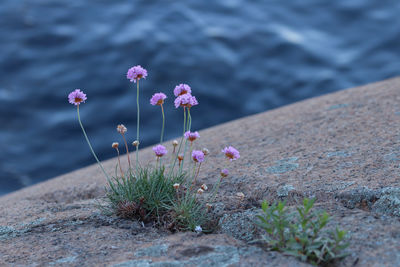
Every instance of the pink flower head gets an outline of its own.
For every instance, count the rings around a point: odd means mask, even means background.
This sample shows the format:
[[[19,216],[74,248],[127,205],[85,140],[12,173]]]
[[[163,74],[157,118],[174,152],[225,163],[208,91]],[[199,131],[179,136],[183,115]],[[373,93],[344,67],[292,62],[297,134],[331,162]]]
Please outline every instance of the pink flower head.
[[[84,94],[80,89],[76,89],[68,95],[69,104],[70,103],[76,105],[78,105],[83,102],[87,99],[86,94]]]
[[[190,108],[193,106],[198,105],[198,102],[195,96],[190,95],[192,94],[187,93],[187,94],[180,95],[175,99],[174,103],[176,108],[180,107],[186,107]]]
[[[132,82],[136,82],[135,83],[142,78],[146,78],[147,74],[147,70],[143,68],[139,65],[132,67],[128,70],[126,77]]]
[[[165,94],[160,92],[161,93],[158,93],[154,94],[150,100],[150,104],[154,106],[157,105],[161,105],[165,102],[163,101],[168,97]]]
[[[194,161],[200,163],[204,161],[204,153],[202,151],[198,150],[194,150],[192,153],[192,157]]]
[[[188,131],[184,133],[184,137],[191,142],[195,141],[198,138],[200,138],[200,136],[198,132],[196,131],[197,132],[192,132]]]
[[[156,145],[158,146],[155,146],[152,148],[155,153],[157,157],[161,157],[165,155],[166,153],[167,155],[167,150],[164,146],[160,145]]]
[[[191,94],[191,89],[189,85],[185,84],[180,84],[176,86],[174,90],[174,95],[177,97],[181,95],[187,94]]]
[[[236,160],[241,157],[240,156],[239,151],[234,148],[235,147],[230,146],[229,147],[225,147],[222,151],[229,160],[230,158],[230,161],[235,160]]]
[[[230,174],[229,173],[228,169],[222,169],[220,175],[221,173],[221,177],[226,177]]]

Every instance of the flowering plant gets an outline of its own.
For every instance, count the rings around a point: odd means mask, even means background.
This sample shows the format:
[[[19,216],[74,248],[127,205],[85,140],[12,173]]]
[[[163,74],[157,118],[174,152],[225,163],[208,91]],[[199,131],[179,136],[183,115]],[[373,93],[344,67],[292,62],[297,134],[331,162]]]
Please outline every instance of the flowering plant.
[[[191,126],[192,122],[191,112],[193,107],[199,104],[189,85],[185,84],[178,84],[173,91],[176,98],[174,102],[175,108],[183,108],[183,130],[180,141],[174,140],[172,144],[173,152],[169,153],[167,147],[163,144],[165,123],[164,106],[167,97],[163,92],[155,93],[150,100],[150,105],[161,107],[162,121],[160,143],[152,147],[156,159],[153,165],[141,165],[139,159],[140,132],[139,81],[146,78],[148,74],[146,70],[140,66],[134,66],[128,70],[126,78],[136,84],[137,125],[136,140],[132,142],[136,153],[136,162],[133,168],[130,158],[129,148],[126,136],[128,129],[122,124],[117,125],[117,132],[121,134],[126,151],[128,166],[128,170],[123,170],[120,157],[119,142],[113,142],[112,147],[117,151],[117,168],[120,174],[116,171],[114,176],[110,176],[105,170],[93,149],[83,126],[79,112],[79,106],[87,100],[86,94],[77,89],[68,95],[69,102],[77,107],[78,120],[86,140],[93,155],[99,165],[107,180],[106,193],[107,207],[110,212],[122,217],[137,219],[143,222],[151,222],[158,226],[163,226],[171,230],[190,230],[198,233],[209,230],[210,211],[223,179],[229,175],[228,166],[234,161],[240,158],[239,151],[231,146],[225,147],[222,151],[226,159],[221,169],[218,181],[209,189],[207,185],[198,181],[201,166],[206,162],[206,158],[210,153],[208,149],[195,149],[196,141],[201,135],[196,131],[192,132]]]

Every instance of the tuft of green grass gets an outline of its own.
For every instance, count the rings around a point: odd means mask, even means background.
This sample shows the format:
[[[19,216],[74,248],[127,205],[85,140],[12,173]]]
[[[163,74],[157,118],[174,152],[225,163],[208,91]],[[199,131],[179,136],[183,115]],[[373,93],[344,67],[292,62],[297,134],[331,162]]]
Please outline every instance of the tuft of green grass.
[[[291,214],[286,207],[285,202],[281,202],[270,204],[265,200],[262,204],[263,216],[257,216],[259,220],[257,224],[267,233],[263,236],[263,240],[268,246],[272,250],[280,251],[299,258],[303,261],[307,261],[315,265],[323,265],[331,263],[347,256],[343,251],[350,245],[345,241],[347,237],[347,232],[338,228],[333,231],[327,231],[324,229],[330,219],[329,215],[325,211],[317,212],[312,211],[315,199],[309,199],[305,198],[303,201],[303,206],[297,208],[297,213]]]
[[[189,230],[194,231],[197,226],[202,226],[206,228],[210,218],[204,203],[198,200],[196,192],[190,189],[189,185],[184,186],[187,181],[187,173],[175,174],[169,176],[165,175],[165,171],[164,167],[159,168],[155,167],[140,168],[135,176],[131,173],[128,173],[122,177],[115,176],[109,180],[106,189],[107,211],[124,218],[135,219],[145,222],[154,222],[158,226],[162,226],[173,231],[176,230]],[[179,190],[174,188],[174,184],[180,184]]]
[[[143,221],[150,221],[154,220],[159,222],[161,215],[166,211],[166,207],[171,205],[176,193],[173,187],[174,183],[179,183],[183,181],[185,175],[173,175],[168,178],[164,175],[165,169],[163,168],[149,168],[140,168],[135,177],[132,173],[128,173],[123,177],[114,177],[108,181],[106,189],[106,197],[110,210],[122,217],[139,219]]]

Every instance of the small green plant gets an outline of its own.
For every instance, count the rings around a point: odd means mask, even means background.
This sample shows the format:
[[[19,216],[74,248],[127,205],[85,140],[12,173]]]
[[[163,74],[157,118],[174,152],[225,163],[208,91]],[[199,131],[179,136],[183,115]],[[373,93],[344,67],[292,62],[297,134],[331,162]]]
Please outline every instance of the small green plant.
[[[325,211],[319,212],[312,211],[315,200],[306,198],[303,201],[303,206],[297,208],[297,213],[290,213],[284,202],[280,201],[271,205],[265,200],[262,204],[263,216],[257,216],[259,220],[257,223],[259,227],[266,231],[266,235],[263,236],[263,241],[266,242],[271,250],[280,251],[299,258],[303,261],[307,261],[316,265],[323,265],[348,256],[343,251],[349,246],[345,241],[347,232],[336,228],[335,231],[327,231],[323,229],[329,221],[329,215]]]
[[[143,168],[139,160],[140,130],[139,81],[147,77],[147,70],[138,65],[129,69],[127,73],[127,79],[136,84],[136,103],[137,107],[136,132],[136,139],[132,143],[135,150],[136,162],[131,161],[127,139],[127,128],[122,124],[117,125],[117,132],[122,136],[128,163],[128,170],[124,171],[121,162],[121,155],[118,142],[112,142],[112,148],[116,149],[118,161],[114,177],[108,174],[94,151],[82,123],[79,111],[80,105],[87,100],[86,95],[79,88],[69,94],[68,99],[70,103],[76,106],[77,110],[78,120],[86,140],[95,159],[106,177],[106,205],[101,208],[109,213],[122,217],[135,219],[145,222],[154,222],[156,226],[162,226],[172,230],[189,230],[199,232],[208,231],[212,225],[210,211],[212,207],[210,203],[214,201],[222,180],[229,175],[228,166],[232,161],[237,160],[240,156],[239,152],[232,146],[225,147],[222,152],[225,156],[225,163],[218,180],[214,185],[207,196],[200,196],[208,190],[208,186],[197,182],[202,164],[206,162],[206,157],[210,153],[208,149],[196,150],[196,140],[201,137],[198,132],[191,132],[192,119],[190,110],[199,104],[189,85],[185,84],[178,84],[173,91],[176,98],[174,102],[175,109],[183,108],[183,131],[179,142],[175,139],[172,144],[173,152],[169,154],[167,148],[163,145],[165,122],[164,103],[167,96],[162,92],[154,94],[149,101],[151,105],[161,107],[162,123],[160,139],[160,143],[152,148],[157,160]],[[166,154],[171,155],[169,161]]]

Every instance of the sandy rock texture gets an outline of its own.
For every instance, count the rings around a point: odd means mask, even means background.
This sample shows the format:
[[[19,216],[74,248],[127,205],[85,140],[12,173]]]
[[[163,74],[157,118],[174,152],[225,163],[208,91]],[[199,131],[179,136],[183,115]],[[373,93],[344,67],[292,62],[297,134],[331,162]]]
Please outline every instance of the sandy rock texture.
[[[218,231],[212,234],[174,233],[142,225],[137,222],[106,216],[97,207],[104,193],[105,180],[97,165],[93,165],[16,192],[0,198],[0,266],[222,266],[309,266],[294,258],[274,252],[269,252],[248,242],[259,236],[259,230],[253,224],[253,217],[258,211],[262,200],[286,200],[288,204],[294,206],[305,197],[317,197],[316,206],[327,210],[333,218],[331,225],[337,224],[350,232],[349,256],[337,266],[400,266],[400,78],[388,80],[311,99],[200,131],[201,137],[196,144],[198,148],[207,147],[211,153],[199,177],[199,183],[213,184],[218,178],[223,159],[220,149],[227,145],[232,145],[239,149],[241,157],[231,170],[231,175],[222,184],[216,206],[221,214]],[[144,163],[154,160],[150,147],[139,152]],[[107,170],[113,172],[116,159],[103,162]],[[241,203],[236,196],[237,192],[243,192],[246,197]],[[171,143],[167,141],[166,146],[171,148]],[[194,118],[197,111],[193,108]]]

